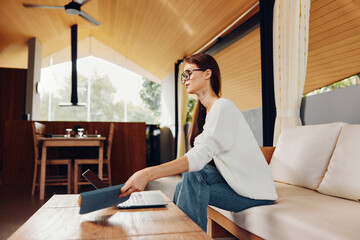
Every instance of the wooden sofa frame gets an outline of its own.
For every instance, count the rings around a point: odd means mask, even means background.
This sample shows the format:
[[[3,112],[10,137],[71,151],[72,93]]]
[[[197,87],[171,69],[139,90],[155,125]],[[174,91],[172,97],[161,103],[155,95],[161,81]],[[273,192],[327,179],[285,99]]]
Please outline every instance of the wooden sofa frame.
[[[227,218],[212,208],[207,206],[208,226],[208,234],[213,238],[225,237],[234,236],[240,239],[256,240],[263,239],[258,236],[244,229],[243,229]],[[264,155],[267,162],[270,163],[273,154],[276,147],[260,147],[262,152]]]

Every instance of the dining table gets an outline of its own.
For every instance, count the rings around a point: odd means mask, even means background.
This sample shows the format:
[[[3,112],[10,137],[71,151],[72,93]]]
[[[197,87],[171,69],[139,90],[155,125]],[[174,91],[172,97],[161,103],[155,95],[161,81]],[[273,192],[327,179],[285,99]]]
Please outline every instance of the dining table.
[[[104,144],[106,137],[99,136],[89,137],[67,137],[63,135],[55,135],[50,137],[38,137],[38,139],[42,145],[41,167],[40,174],[40,197],[39,195],[40,200],[44,200],[45,192],[45,181],[46,171],[47,149],[50,147],[58,147],[56,148],[63,147],[98,147],[99,151],[98,156],[99,160],[98,167],[98,175],[101,180],[103,177],[103,162]]]

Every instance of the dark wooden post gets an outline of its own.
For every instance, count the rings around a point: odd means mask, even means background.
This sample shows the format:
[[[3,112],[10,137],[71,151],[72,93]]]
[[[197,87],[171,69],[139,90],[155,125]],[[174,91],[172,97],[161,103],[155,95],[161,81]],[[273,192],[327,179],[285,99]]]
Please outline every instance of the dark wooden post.
[[[260,0],[260,24],[261,46],[261,58],[262,80],[262,109],[263,131],[263,146],[273,146],[273,138],[276,113],[274,90],[273,58],[273,12],[274,4],[275,0]]]

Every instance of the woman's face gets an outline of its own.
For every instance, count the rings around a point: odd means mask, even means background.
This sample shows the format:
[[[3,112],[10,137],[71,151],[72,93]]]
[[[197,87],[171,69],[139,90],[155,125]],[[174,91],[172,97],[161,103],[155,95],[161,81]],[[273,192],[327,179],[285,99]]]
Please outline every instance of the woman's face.
[[[200,68],[196,65],[191,63],[186,63],[184,67],[184,71],[190,71],[191,75],[190,74],[190,79],[185,81],[185,85],[186,89],[189,94],[199,94],[199,92],[206,90],[210,81],[206,81],[209,80],[208,73],[209,70],[203,71],[193,71],[194,69],[198,69]]]

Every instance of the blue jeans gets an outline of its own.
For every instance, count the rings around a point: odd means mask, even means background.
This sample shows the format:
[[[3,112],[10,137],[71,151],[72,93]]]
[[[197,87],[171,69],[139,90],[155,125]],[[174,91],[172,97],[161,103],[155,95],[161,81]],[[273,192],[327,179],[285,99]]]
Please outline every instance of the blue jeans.
[[[207,226],[207,206],[210,205],[215,206],[230,211],[237,212],[256,206],[273,204],[274,200],[257,200],[244,197],[238,194],[230,187],[222,176],[215,167],[206,165],[203,169],[197,172],[189,172],[183,173],[183,180],[177,184],[175,191],[173,202],[186,214],[206,232]]]

